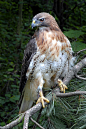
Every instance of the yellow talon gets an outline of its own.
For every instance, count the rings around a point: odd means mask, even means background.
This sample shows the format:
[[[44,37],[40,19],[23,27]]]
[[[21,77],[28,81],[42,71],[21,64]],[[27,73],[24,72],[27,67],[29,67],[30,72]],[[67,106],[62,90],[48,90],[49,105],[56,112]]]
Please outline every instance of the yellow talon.
[[[44,101],[48,103],[49,103],[49,100],[44,97],[42,92],[41,90],[39,94],[40,96],[36,103],[37,105],[40,101],[42,104],[43,108],[45,108]]]
[[[61,92],[65,93],[65,89],[69,89],[68,88],[59,78],[58,80],[58,84],[60,88]]]

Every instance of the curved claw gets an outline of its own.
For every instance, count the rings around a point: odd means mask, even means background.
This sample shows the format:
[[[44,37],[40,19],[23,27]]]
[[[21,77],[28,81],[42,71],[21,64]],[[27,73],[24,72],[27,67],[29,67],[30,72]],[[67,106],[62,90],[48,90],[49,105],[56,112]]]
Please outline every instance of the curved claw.
[[[36,103],[37,105],[40,101],[42,104],[43,108],[45,108],[44,101],[48,103],[49,103],[49,100],[43,96],[43,94],[41,90],[39,94],[40,94],[40,96]]]
[[[65,89],[69,89],[68,88],[59,78],[58,80],[58,84],[60,88],[61,92],[65,93]]]

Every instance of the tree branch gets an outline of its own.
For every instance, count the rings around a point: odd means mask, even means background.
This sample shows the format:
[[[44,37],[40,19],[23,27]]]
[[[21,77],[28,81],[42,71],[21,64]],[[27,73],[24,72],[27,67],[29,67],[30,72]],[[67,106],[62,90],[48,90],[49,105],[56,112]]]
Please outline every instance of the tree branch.
[[[65,98],[66,97],[76,96],[76,95],[86,94],[86,91],[75,91],[75,92],[69,92],[69,93],[57,93],[56,91],[54,92],[56,96],[57,97]],[[56,93],[55,92],[56,92]]]
[[[29,120],[30,114],[30,112],[26,111],[24,119],[24,122],[23,129],[28,129]]]
[[[86,49],[83,49],[79,51],[75,54],[77,55],[81,52],[86,51]]]
[[[31,118],[30,118],[33,123],[34,123],[42,129],[46,129],[44,128],[34,120]]]
[[[10,123],[3,127],[0,126],[0,129],[8,129],[12,128],[22,122],[24,115],[23,113],[20,117]]]
[[[75,65],[73,70],[71,71],[69,71],[68,75],[64,78],[63,82],[66,86],[69,82],[74,76],[76,74],[84,67],[86,66],[86,58],[83,59],[78,63]]]
[[[27,129],[28,127],[28,122],[30,117],[42,108],[42,107],[41,103],[38,103],[38,104],[34,106],[28,110],[17,119],[9,124],[3,127],[0,126],[0,129],[9,129],[15,126],[21,122],[25,114],[24,124],[23,129]],[[64,78],[63,82],[66,86],[68,84],[70,80],[74,77],[75,73],[78,73],[80,70],[81,69],[86,66],[86,58],[83,59],[78,63],[74,66],[74,70],[70,71],[69,72],[67,76],[67,77]],[[53,93],[51,94],[46,98],[49,99],[50,102],[52,100],[52,94],[55,94],[56,94],[57,97],[68,97],[77,95],[86,94],[86,91],[79,91],[67,93],[61,93],[59,92],[59,88],[54,89],[52,92]],[[45,106],[47,104],[45,101]]]
[[[79,75],[75,74],[76,77],[83,80],[86,80],[86,78],[82,77],[80,76],[82,75]]]

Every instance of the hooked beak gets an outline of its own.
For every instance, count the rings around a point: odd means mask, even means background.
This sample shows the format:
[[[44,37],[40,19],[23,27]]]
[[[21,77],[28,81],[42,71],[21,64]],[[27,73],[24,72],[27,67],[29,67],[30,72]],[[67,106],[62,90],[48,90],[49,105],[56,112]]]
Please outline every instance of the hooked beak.
[[[42,25],[39,23],[41,22],[35,19],[34,18],[31,25],[32,29],[34,29],[32,28]]]
[[[31,26],[33,30],[33,27],[37,26],[36,25],[35,19],[34,21],[33,19]]]

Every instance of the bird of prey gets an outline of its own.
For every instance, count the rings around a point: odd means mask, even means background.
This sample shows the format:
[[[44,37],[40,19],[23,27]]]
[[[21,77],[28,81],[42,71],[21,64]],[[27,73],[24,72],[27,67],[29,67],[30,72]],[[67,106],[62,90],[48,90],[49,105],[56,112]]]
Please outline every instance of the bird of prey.
[[[22,113],[29,109],[32,105],[34,101],[38,98],[38,102],[36,103],[41,102],[43,107],[45,107],[44,102],[45,100],[48,104],[49,102],[49,100],[44,97],[43,93],[43,89],[48,89],[55,84],[57,84],[57,82],[59,82],[61,91],[65,92],[65,88],[66,90],[67,88],[60,79],[64,78],[70,70],[72,70],[74,63],[75,58],[73,56],[73,51],[71,47],[70,41],[67,38],[62,32],[53,16],[48,13],[43,12],[38,14],[33,17],[31,26],[33,27],[37,27],[37,28],[34,34],[26,46],[26,48],[24,52],[24,56],[23,59],[21,72],[20,89],[21,96],[20,103],[20,108],[19,113]],[[39,95],[39,99],[38,97],[38,93]]]

